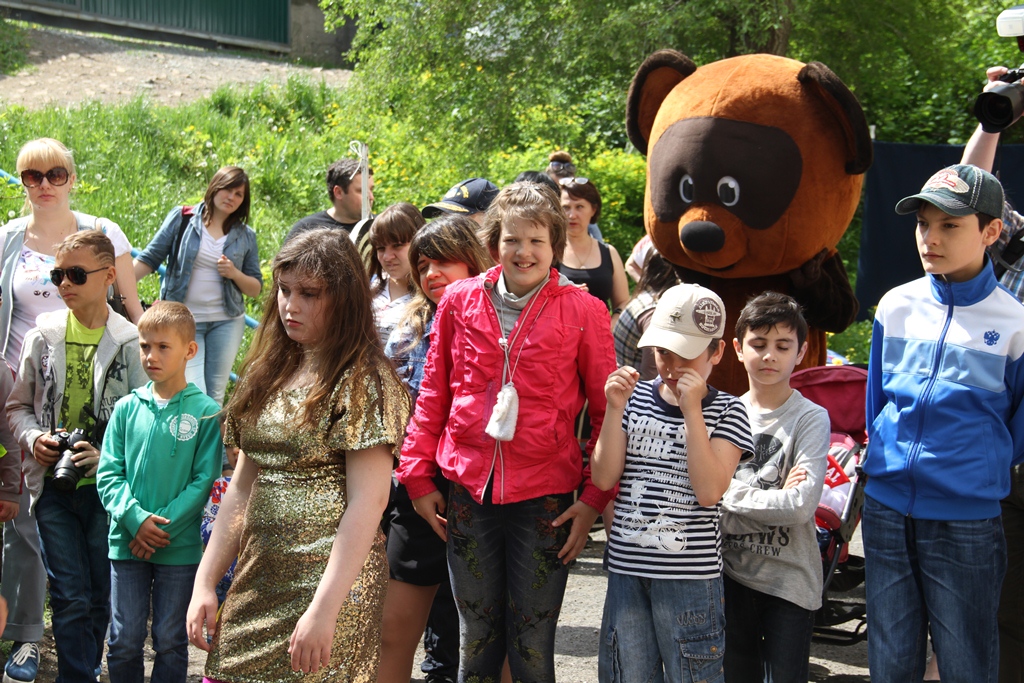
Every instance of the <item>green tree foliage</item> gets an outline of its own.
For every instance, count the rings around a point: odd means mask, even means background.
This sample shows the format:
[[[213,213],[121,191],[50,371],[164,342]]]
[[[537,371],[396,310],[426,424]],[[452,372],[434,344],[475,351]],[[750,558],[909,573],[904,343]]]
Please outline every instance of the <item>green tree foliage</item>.
[[[368,139],[393,139],[398,131],[409,139],[387,163],[416,167],[406,180],[410,192],[425,178],[487,176],[500,183],[513,179],[515,171],[543,167],[548,150],[564,148],[572,152],[582,173],[594,178],[602,192],[614,192],[615,209],[602,212],[602,227],[621,250],[642,233],[643,159],[629,153],[623,125],[626,91],[640,62],[657,49],[674,48],[690,56],[698,65],[740,54],[764,52],[828,64],[857,95],[880,141],[962,144],[975,127],[972,104],[985,81],[984,68],[994,64],[1013,66],[1023,60],[1013,40],[996,36],[995,17],[1011,3],[983,0],[535,0],[319,0],[331,27],[355,19],[359,29],[349,57],[357,66],[348,112],[363,122]],[[841,351],[860,358],[871,328],[860,326],[833,340]],[[859,244],[859,216],[839,246],[849,273],[854,274]],[[1017,125],[1004,136],[1010,141],[1024,137],[1024,126]]]
[[[388,111],[417,122],[422,136],[444,135],[456,156],[534,140],[524,112],[548,111],[545,138],[585,154],[625,143],[622,121],[626,89],[636,68],[647,55],[660,48],[678,48],[700,64],[738,54],[767,52],[827,63],[859,95],[880,140],[962,143],[972,127],[970,109],[987,65],[1020,60],[1013,41],[996,37],[995,17],[1005,6],[992,0],[680,0],[659,3],[652,0],[495,0],[485,3],[478,0],[320,0],[331,26],[355,19],[360,27],[350,57],[356,64],[356,82],[365,111]],[[583,118],[584,126],[563,125],[567,118]]]

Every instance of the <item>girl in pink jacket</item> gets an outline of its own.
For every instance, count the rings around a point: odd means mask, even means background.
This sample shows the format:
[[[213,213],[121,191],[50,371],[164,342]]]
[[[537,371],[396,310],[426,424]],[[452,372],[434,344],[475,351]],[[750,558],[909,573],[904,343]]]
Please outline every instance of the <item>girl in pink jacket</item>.
[[[515,681],[554,681],[554,637],[570,562],[580,553],[597,514],[615,494],[593,487],[572,424],[587,400],[594,429],[587,451],[592,450],[605,411],[604,382],[616,367],[608,313],[603,304],[580,290],[552,268],[566,243],[566,219],[557,195],[545,186],[518,182],[503,189],[488,210],[482,233],[500,264],[483,275],[449,285],[435,315],[425,374],[397,474],[418,512],[447,543],[449,565],[462,628],[459,680],[499,680],[506,656]],[[452,484],[448,505],[432,480],[439,469]]]

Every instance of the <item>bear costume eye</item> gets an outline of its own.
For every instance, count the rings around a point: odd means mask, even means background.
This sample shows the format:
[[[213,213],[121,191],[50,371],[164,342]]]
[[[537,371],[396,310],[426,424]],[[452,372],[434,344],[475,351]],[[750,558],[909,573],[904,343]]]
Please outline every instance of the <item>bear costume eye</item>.
[[[724,176],[719,181],[717,187],[718,196],[722,204],[727,207],[735,206],[738,202],[740,197],[740,189],[739,182],[734,178],[730,176]]]
[[[692,203],[694,200],[694,181],[690,174],[684,174],[679,183],[679,193],[684,202],[688,204]]]

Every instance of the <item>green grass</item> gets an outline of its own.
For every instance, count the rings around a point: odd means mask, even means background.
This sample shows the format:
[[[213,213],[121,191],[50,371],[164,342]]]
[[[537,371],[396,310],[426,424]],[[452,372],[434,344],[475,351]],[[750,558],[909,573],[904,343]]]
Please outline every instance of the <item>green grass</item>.
[[[293,77],[284,85],[260,85],[246,90],[222,88],[205,99],[177,107],[155,105],[142,98],[118,105],[89,104],[32,111],[16,106],[0,109],[0,168],[13,171],[18,150],[25,141],[43,136],[56,137],[74,151],[78,174],[71,207],[117,221],[135,247],[145,247],[173,206],[200,201],[211,176],[222,165],[237,164],[249,173],[252,193],[251,217],[265,274],[288,228],[301,217],[325,208],[329,204],[324,182],[327,165],[348,154],[349,142],[355,138],[369,142],[378,212],[396,201],[410,201],[420,206],[438,200],[456,181],[481,174],[500,185],[510,182],[521,171],[542,169],[554,142],[541,138],[466,163],[451,147],[442,129],[429,135],[384,113],[374,121],[348,115],[347,92]],[[624,257],[641,234],[645,163],[642,156],[607,147],[579,160],[603,195],[601,229]],[[848,333],[836,337],[837,351],[866,359],[868,334]],[[855,224],[839,248],[850,271],[855,271],[858,230]],[[23,204],[19,197],[0,197],[0,221],[19,215]],[[140,283],[140,295],[148,301],[158,296],[158,279],[153,275]],[[249,300],[248,313],[259,319],[261,303]]]
[[[27,41],[24,28],[19,24],[0,18],[0,74],[8,75],[18,72],[27,62]]]

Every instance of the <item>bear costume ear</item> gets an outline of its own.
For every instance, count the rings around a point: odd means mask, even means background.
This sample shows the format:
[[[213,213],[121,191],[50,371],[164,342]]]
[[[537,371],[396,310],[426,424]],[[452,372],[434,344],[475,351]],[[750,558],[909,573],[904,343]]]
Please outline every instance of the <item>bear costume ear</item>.
[[[798,81],[806,88],[810,89],[826,106],[832,113],[844,134],[847,150],[845,169],[848,174],[855,175],[866,173],[873,160],[873,149],[868,126],[862,109],[857,99],[842,81],[826,66],[819,62],[810,62],[801,69],[797,76]]]
[[[674,50],[660,50],[647,57],[639,68],[630,86],[627,98],[626,121],[627,134],[631,142],[642,154],[646,155],[648,143],[654,120],[664,99],[676,85],[695,71],[697,67],[691,59]]]

